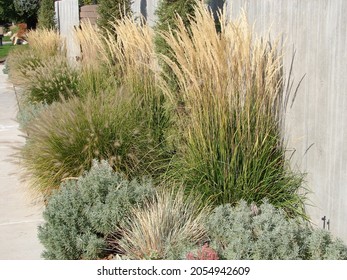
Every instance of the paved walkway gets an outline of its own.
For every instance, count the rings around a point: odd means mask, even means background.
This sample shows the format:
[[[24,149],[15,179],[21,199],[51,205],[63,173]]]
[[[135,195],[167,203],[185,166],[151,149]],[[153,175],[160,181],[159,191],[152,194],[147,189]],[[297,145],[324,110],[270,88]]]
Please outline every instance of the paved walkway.
[[[0,65],[0,260],[12,260],[39,259],[43,249],[37,238],[37,227],[42,221],[41,215],[43,208],[42,204],[33,201],[24,183],[20,181],[19,169],[18,165],[14,163],[11,155],[15,152],[14,148],[23,145],[25,140],[18,129],[18,123],[14,120],[17,112],[17,107],[16,98],[12,86],[7,81],[7,75],[3,74],[3,65]]]

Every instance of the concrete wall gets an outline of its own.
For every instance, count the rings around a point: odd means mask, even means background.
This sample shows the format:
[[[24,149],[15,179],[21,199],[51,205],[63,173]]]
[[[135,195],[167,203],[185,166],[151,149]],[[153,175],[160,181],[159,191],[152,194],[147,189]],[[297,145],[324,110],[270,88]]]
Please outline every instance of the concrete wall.
[[[297,96],[292,108],[287,112],[286,121],[286,138],[288,142],[288,147],[296,150],[292,162],[293,166],[307,173],[307,184],[312,193],[309,198],[314,206],[306,208],[314,223],[323,228],[323,217],[326,216],[331,232],[340,237],[347,243],[347,100],[347,0],[339,0],[228,0],[230,14],[234,17],[239,13],[242,8],[246,11],[251,24],[254,24],[255,30],[260,34],[265,34],[270,27],[272,40],[280,35],[284,43],[286,71],[288,75],[290,62],[294,49],[295,55],[293,78],[296,83],[305,75],[297,93]]]
[[[132,10],[135,18],[140,16],[142,15],[147,21],[147,22],[150,26],[154,26],[157,19],[155,12],[157,8],[160,1],[161,0],[133,0],[132,5]]]
[[[67,56],[70,58],[71,62],[75,62],[76,58],[80,56],[80,47],[76,44],[74,36],[74,29],[79,26],[79,11],[78,0],[63,0],[55,2],[55,8],[58,27],[61,35],[65,40],[66,45],[67,49]]]

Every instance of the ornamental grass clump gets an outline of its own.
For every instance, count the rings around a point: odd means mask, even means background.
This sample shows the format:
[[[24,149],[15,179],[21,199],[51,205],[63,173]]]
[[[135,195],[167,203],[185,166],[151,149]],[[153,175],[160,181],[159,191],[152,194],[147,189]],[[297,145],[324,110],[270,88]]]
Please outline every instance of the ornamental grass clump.
[[[81,57],[80,63],[83,68],[87,67],[88,68],[96,68],[96,69],[107,62],[103,54],[105,46],[104,37],[100,32],[100,30],[94,25],[92,25],[90,21],[82,21],[79,27],[75,30],[74,35],[75,40],[77,44],[79,44],[81,51]]]
[[[53,188],[58,188],[62,180],[71,177],[78,177],[86,170],[90,169],[93,159],[104,159],[108,161],[115,171],[123,173],[130,178],[156,173],[161,159],[161,150],[157,148],[151,136],[151,131],[148,126],[147,112],[139,109],[139,101],[130,94],[120,88],[109,93],[89,94],[82,98],[73,97],[58,103],[53,103],[48,110],[44,110],[31,124],[27,129],[28,137],[25,145],[20,149],[19,154],[23,167],[30,177],[33,189],[48,196]]]
[[[45,29],[41,29],[33,30],[28,33],[28,42],[29,44],[27,48],[20,48],[16,49],[9,55],[7,63],[8,63],[10,69],[9,76],[11,82],[16,85],[20,86],[25,87],[28,80],[28,74],[29,74],[38,67],[43,65],[42,63],[55,57],[59,56],[65,57],[65,53],[66,53],[63,40],[62,39],[57,31]]]
[[[218,254],[222,259],[253,260],[293,260],[330,259],[347,259],[347,248],[339,239],[334,239],[328,231],[319,229],[313,229],[306,220],[301,220],[288,218],[287,214],[281,209],[276,208],[266,200],[259,205],[253,204],[249,205],[243,199],[237,206],[233,207],[229,204],[219,206],[213,210],[211,215],[206,221],[206,228],[211,241],[211,246],[217,250]]]
[[[66,50],[64,45],[64,41],[57,30],[45,28],[39,28],[35,30],[31,30],[28,34],[28,42],[30,47],[34,52],[38,54],[43,58],[47,58],[58,55],[65,55]]]
[[[52,57],[41,62],[39,66],[35,67],[29,72],[28,71],[23,81],[25,81],[24,92],[25,100],[33,104],[43,102],[48,104],[68,98],[79,94],[79,71],[70,66],[66,58],[60,57]]]
[[[110,236],[115,236],[116,228],[127,218],[131,211],[132,206],[142,207],[144,201],[150,200],[156,193],[149,180],[135,180],[129,181],[121,174],[114,172],[109,164],[105,161],[98,162],[94,161],[91,170],[85,173],[77,179],[68,180],[62,184],[59,190],[54,191],[48,202],[47,206],[43,213],[44,222],[39,228],[38,236],[45,249],[42,256],[46,259],[66,260],[87,259],[93,259],[102,258],[111,254],[116,254],[120,252],[114,243],[109,243]]]
[[[141,208],[134,208],[130,217],[124,224],[122,228],[122,238],[119,243],[124,252],[125,256],[130,259],[179,259],[185,256],[184,252],[189,248],[203,241],[206,236],[206,232],[204,228],[204,221],[208,214],[209,208],[201,204],[201,200],[195,196],[184,197],[182,189],[175,190],[159,190],[154,201],[150,201]]]
[[[165,146],[166,132],[170,124],[170,118],[168,110],[166,110],[166,100],[158,85],[159,69],[156,56],[154,50],[154,32],[152,28],[144,24],[139,24],[133,19],[129,17],[125,17],[120,20],[116,20],[110,23],[113,29],[106,33],[104,43],[99,47],[103,49],[104,60],[110,72],[117,81],[121,85],[141,99],[141,109],[150,113],[150,117],[149,124],[151,128],[156,142],[161,146]]]
[[[302,183],[302,175],[295,173],[291,170],[285,157],[285,148],[281,135],[284,107],[282,61],[280,51],[277,45],[256,37],[243,14],[235,21],[227,20],[225,10],[220,13],[220,32],[217,31],[213,15],[206,6],[199,2],[189,25],[189,30],[181,19],[177,18],[177,30],[165,32],[161,35],[172,50],[174,58],[161,56],[176,77],[179,91],[171,91],[170,86],[163,82],[163,87],[167,97],[177,109],[178,127],[178,134],[177,152],[173,160],[170,175],[173,180],[183,181],[187,189],[192,189],[208,198],[212,198],[216,204],[235,203],[241,199],[258,202],[266,196],[275,207],[283,207],[289,215],[304,215],[303,204],[304,197],[298,193]]]
[[[154,53],[154,45],[153,40],[154,34],[152,29],[148,26],[144,25],[140,25],[133,19],[128,17],[109,23],[112,25],[113,31],[108,31],[104,42],[97,42],[104,45],[98,47],[103,50],[103,54],[105,61],[107,61],[110,68],[114,73],[116,79],[134,92],[147,96],[149,94],[153,94],[152,90],[155,85],[155,71],[158,70],[156,60]]]
[[[115,77],[113,71],[108,67],[110,63],[110,58],[104,55],[106,45],[104,36],[100,34],[100,30],[95,26],[90,23],[90,21],[83,21],[78,29],[75,30],[75,38],[81,49],[81,56],[79,62],[79,67],[80,73],[79,78],[78,89],[81,95],[88,93],[98,94],[98,92],[107,91],[120,85],[117,77]]]

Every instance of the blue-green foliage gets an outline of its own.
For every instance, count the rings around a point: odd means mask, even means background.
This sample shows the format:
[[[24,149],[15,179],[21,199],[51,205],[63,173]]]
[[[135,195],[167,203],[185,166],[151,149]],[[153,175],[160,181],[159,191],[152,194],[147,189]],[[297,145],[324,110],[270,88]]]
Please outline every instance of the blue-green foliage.
[[[5,64],[3,70],[2,70],[4,74],[8,74],[9,72],[9,66],[6,62],[5,60]]]
[[[39,7],[39,0],[14,0],[13,2],[16,12],[20,15],[30,15],[35,14]]]
[[[43,102],[29,103],[31,102],[20,101],[20,104],[18,112],[16,118],[19,124],[21,129],[26,130],[26,129],[30,124],[41,112],[49,107],[48,103]]]
[[[43,225],[39,227],[39,238],[45,249],[43,256],[46,259],[63,259],[67,260],[76,259],[96,259],[104,256],[109,252],[109,245],[106,240],[108,236],[114,232],[116,227],[120,225],[123,219],[129,215],[130,208],[135,205],[140,205],[144,200],[149,199],[154,195],[154,190],[150,181],[146,180],[139,182],[135,180],[131,181],[126,180],[122,175],[114,172],[107,162],[98,163],[94,161],[93,166],[90,171],[76,180],[70,180],[62,184],[59,190],[54,191],[49,200],[43,215],[45,221]]]
[[[334,240],[328,231],[317,229],[312,229],[307,222],[294,219],[289,219],[283,210],[277,209],[266,201],[260,206],[253,205],[249,206],[245,201],[241,201],[235,208],[229,204],[220,206],[215,209],[207,221],[207,226],[212,242],[212,246],[216,248],[221,258],[226,259],[274,260],[279,259],[347,259],[347,247],[339,240]]]

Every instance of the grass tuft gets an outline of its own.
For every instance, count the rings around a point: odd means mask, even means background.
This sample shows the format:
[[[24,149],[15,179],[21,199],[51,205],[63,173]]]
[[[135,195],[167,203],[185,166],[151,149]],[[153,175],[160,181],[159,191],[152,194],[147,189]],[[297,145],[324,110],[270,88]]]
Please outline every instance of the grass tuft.
[[[58,103],[54,103],[35,118],[27,129],[28,137],[25,145],[19,152],[24,169],[31,175],[33,189],[48,196],[54,188],[58,188],[62,180],[69,177],[78,177],[86,170],[90,169],[93,159],[107,160],[115,171],[124,173],[130,178],[143,175],[154,174],[160,164],[161,152],[156,147],[146,121],[146,113],[138,109],[138,101],[125,91],[120,90],[109,93],[89,94],[83,98],[73,97]]]
[[[203,194],[206,199],[212,197],[217,204],[234,203],[244,198],[248,203],[261,201],[266,196],[276,207],[283,207],[292,215],[303,214],[303,196],[298,194],[302,181],[302,175],[292,172],[285,157],[285,148],[282,140],[283,90],[282,56],[276,42],[272,44],[256,36],[248,23],[244,14],[234,21],[226,20],[226,10],[221,11],[219,20],[220,32],[216,30],[214,16],[203,3],[197,3],[194,16],[190,21],[188,29],[182,19],[178,18],[175,31],[163,32],[162,36],[172,50],[173,58],[163,55],[162,58],[170,68],[177,81],[179,90],[172,92],[169,85],[164,83],[163,89],[167,97],[176,107],[180,137],[177,146],[177,152],[172,165],[171,179],[183,182],[188,188]]]
[[[206,235],[203,225],[204,220],[207,216],[208,210],[207,206],[201,208],[201,201],[195,196],[184,197],[182,189],[175,191],[167,191],[163,190],[159,191],[154,202],[150,201],[146,206],[140,209],[136,207],[127,222],[122,226],[123,234],[120,244],[128,258],[133,259],[176,259],[181,255],[181,250],[187,247],[187,244],[196,244],[202,241]]]

